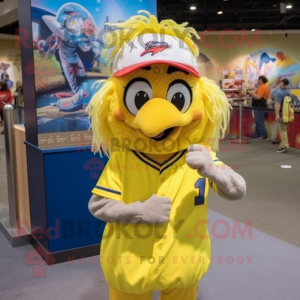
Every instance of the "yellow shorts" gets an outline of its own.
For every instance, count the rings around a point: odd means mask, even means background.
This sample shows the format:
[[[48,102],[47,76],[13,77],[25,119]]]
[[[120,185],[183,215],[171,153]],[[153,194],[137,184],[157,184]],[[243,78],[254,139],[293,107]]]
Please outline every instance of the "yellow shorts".
[[[198,287],[198,283],[196,284],[186,288],[172,288],[161,291],[161,295],[160,300],[196,300],[197,298]],[[150,293],[135,295],[137,294],[129,294],[121,292],[110,287],[109,292],[109,299],[112,300],[152,300],[152,296],[153,292],[148,292]]]

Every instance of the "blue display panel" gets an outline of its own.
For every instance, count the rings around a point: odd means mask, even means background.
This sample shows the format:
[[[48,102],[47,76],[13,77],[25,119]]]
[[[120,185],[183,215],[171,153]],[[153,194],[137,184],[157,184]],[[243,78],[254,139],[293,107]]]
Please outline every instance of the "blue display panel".
[[[100,243],[105,223],[92,216],[88,209],[88,202],[91,196],[91,192],[98,180],[107,161],[107,158],[101,159],[99,155],[95,155],[86,149],[86,152],[82,151],[78,152],[63,152],[44,154],[46,203],[48,226],[48,242],[50,251],[54,252],[96,244]]]

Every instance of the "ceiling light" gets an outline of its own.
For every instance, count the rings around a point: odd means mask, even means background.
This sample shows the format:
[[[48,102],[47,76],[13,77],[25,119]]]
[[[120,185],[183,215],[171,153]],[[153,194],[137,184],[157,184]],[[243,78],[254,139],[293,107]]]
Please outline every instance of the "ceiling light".
[[[255,31],[255,29],[250,30],[253,31]]]
[[[217,14],[220,14],[218,15],[223,14],[222,7],[223,6],[218,6]]]
[[[288,9],[291,9],[292,7],[292,5],[288,4],[290,5],[286,5],[287,10]]]
[[[196,7],[195,6],[191,6],[190,9],[191,10],[196,10]]]

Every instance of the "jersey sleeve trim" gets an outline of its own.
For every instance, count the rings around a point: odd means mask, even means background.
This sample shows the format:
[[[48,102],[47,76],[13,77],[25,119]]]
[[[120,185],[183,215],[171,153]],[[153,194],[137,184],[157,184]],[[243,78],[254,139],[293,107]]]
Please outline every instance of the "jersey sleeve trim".
[[[121,193],[116,191],[105,188],[100,187],[98,186],[94,186],[96,187],[92,190],[92,194],[102,197],[114,200],[121,201]]]
[[[104,191],[116,194],[121,195],[121,192],[120,192],[106,188],[102,187],[98,185],[97,186],[96,184],[95,189],[99,189]]]

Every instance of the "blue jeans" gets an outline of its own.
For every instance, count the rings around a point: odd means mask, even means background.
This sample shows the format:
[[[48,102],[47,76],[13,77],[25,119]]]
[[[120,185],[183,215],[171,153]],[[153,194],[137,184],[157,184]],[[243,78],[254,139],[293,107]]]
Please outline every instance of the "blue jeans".
[[[255,131],[253,135],[254,138],[258,138],[261,137],[264,139],[268,138],[267,137],[267,132],[264,120],[264,118],[266,111],[264,110],[254,110],[255,124]]]

